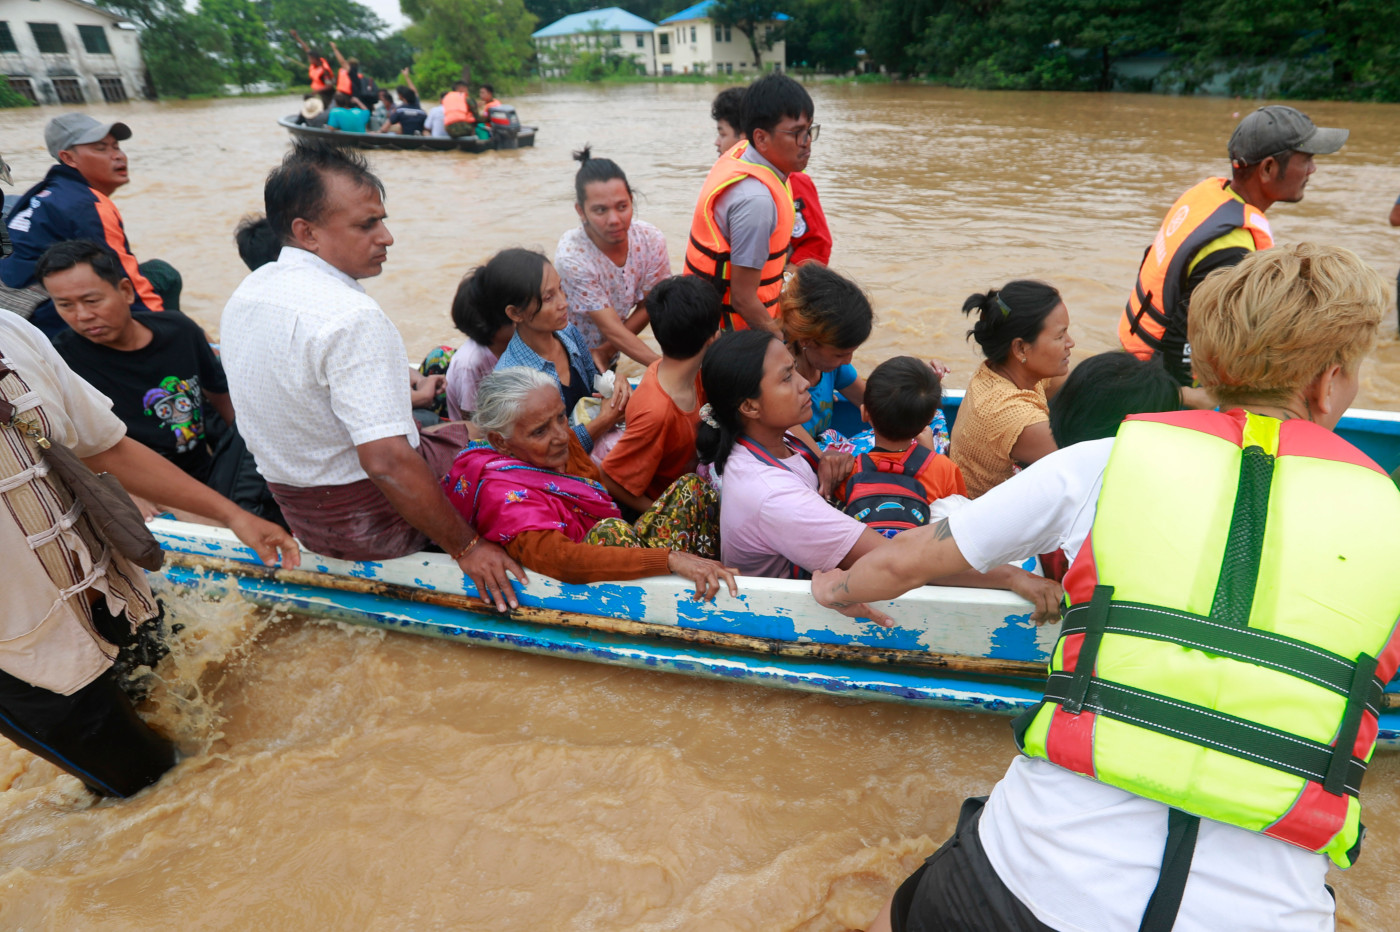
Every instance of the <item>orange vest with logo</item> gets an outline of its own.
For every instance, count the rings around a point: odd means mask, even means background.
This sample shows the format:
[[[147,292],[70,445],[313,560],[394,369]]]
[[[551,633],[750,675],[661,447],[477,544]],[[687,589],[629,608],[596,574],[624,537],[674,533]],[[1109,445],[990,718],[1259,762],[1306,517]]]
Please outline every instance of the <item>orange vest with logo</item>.
[[[1135,288],[1128,301],[1118,329],[1120,341],[1125,349],[1142,359],[1147,359],[1163,348],[1162,338],[1170,320],[1178,311],[1181,289],[1191,262],[1202,247],[1235,229],[1243,228],[1252,235],[1256,251],[1273,246],[1271,230],[1263,212],[1237,199],[1227,186],[1227,178],[1209,178],[1190,189],[1173,205],[1152,244],[1146,251],[1140,267]]]
[[[769,239],[769,254],[761,269],[757,296],[772,316],[776,317],[795,216],[795,208],[790,189],[772,168],[740,159],[749,146],[746,141],[735,145],[717,160],[705,181],[694,212],[683,272],[709,279],[722,295],[724,329],[748,329],[743,317],[732,312],[730,289],[731,272],[729,243],[715,222],[715,205],[720,195],[745,178],[755,178],[766,186],[777,208],[777,224]]]
[[[474,122],[468,103],[466,93],[461,91],[451,91],[443,95],[441,99],[441,105],[443,109],[444,126],[449,126],[455,123],[468,122]]]
[[[334,73],[330,64],[323,57],[308,67],[311,91],[319,93],[330,86]]]

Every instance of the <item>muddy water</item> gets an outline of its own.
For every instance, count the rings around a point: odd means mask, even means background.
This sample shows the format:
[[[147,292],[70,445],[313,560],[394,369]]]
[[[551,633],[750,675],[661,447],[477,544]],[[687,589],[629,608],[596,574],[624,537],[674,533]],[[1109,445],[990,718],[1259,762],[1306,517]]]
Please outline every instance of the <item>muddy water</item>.
[[[188,758],[154,791],[126,803],[94,803],[75,780],[0,741],[0,916],[2,929],[655,929],[838,930],[861,928],[897,882],[950,831],[961,798],[988,790],[1013,754],[1005,720],[756,689],[460,646],[268,615],[239,605],[175,597],[170,614],[186,626],[147,712],[179,741]],[[1199,177],[1224,170],[1223,147],[1243,102],[1100,96],[990,94],[917,88],[820,87],[814,94],[823,131],[811,163],[837,241],[832,263],[868,286],[882,322],[856,361],[866,366],[896,351],[937,355],[955,367],[949,384],[962,386],[976,364],[958,308],[968,292],[1018,276],[1046,277],[1065,291],[1082,353],[1107,349],[1138,259],[1170,201]],[[537,90],[514,98],[526,121],[543,125],[536,149],[482,156],[376,154],[397,241],[383,276],[368,283],[416,353],[455,337],[445,314],[461,272],[508,244],[552,248],[572,222],[570,150],[586,142],[623,165],[639,193],[638,214],[665,231],[676,268],[698,182],[712,159],[707,86]],[[243,274],[230,235],[237,218],[261,207],[261,181],[287,143],[274,118],[295,109],[291,98],[91,108],[105,118],[130,121],[133,182],[117,195],[137,254],[168,258],[185,273],[185,307],[216,333],[220,307]],[[1389,167],[1400,145],[1400,108],[1317,103],[1306,108],[1320,124],[1350,126],[1354,139],[1340,155],[1322,159],[1304,202],[1269,212],[1280,241],[1321,240],[1350,246],[1389,277],[1400,260],[1400,245],[1384,222],[1400,179]],[[1400,760],[1382,757],[1367,780],[1368,848],[1358,868],[1333,875],[1343,929],[1393,929],[1392,903],[1400,899]],[[22,191],[46,170],[41,127],[51,110],[0,113],[0,146]],[[1400,355],[1392,318],[1364,376],[1361,405],[1400,408]]]

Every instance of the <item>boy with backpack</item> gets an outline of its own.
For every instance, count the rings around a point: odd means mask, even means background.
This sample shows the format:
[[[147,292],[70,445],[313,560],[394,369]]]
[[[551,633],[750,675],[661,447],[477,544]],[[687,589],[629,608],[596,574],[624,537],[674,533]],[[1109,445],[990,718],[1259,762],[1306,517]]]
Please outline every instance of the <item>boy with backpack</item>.
[[[928,427],[941,401],[941,379],[928,362],[909,356],[898,356],[881,363],[867,378],[861,415],[873,428],[874,449],[857,457],[854,470],[842,490],[846,513],[888,537],[929,522],[929,503],[951,495],[968,494],[961,471],[947,456],[934,452],[932,436]]]

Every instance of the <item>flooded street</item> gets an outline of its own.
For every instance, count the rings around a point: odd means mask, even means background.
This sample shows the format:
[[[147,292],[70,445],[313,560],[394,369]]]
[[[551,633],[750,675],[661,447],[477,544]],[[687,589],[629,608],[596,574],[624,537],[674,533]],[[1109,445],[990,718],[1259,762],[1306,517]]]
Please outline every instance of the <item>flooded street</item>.
[[[187,759],[156,788],[131,801],[96,803],[76,780],[0,740],[0,930],[401,930],[846,930],[863,928],[894,886],[950,833],[963,797],[988,792],[1014,753],[1007,719],[832,699],[525,655],[297,619],[186,595],[168,599],[171,620],[185,625],[147,713],[178,741]],[[1106,95],[991,93],[914,87],[819,85],[812,90],[822,131],[810,163],[835,239],[832,265],[868,288],[880,320],[855,362],[863,371],[894,352],[936,356],[954,367],[948,385],[962,388],[978,362],[959,311],[965,295],[1019,276],[1048,279],[1066,294],[1078,359],[1109,348],[1139,260],[1170,202],[1199,178],[1228,171],[1224,143],[1251,102]],[[383,275],[364,284],[400,327],[411,354],[463,339],[447,320],[451,294],[463,273],[507,245],[553,250],[560,234],[574,224],[571,150],[585,143],[621,164],[638,194],[637,215],[662,228],[678,271],[695,196],[714,157],[709,85],[539,88],[506,98],[540,133],[536,148],[482,155],[393,152],[370,155],[388,190],[389,225],[396,239]],[[185,275],[183,307],[216,335],[222,305],[245,273],[232,241],[234,223],[262,207],[262,181],[288,144],[275,119],[296,109],[288,98],[89,107],[98,118],[128,121],[132,182],[115,195],[137,256],[167,258]],[[1345,244],[1392,280],[1400,260],[1400,236],[1385,221],[1400,186],[1400,105],[1303,104],[1318,125],[1350,127],[1352,141],[1337,155],[1320,157],[1304,201],[1269,210],[1276,239]],[[1400,754],[1379,755],[1365,783],[1366,848],[1356,869],[1333,873],[1340,929],[1391,930],[1400,888]],[[56,108],[0,112],[0,147],[22,193],[49,167],[41,130]],[[1400,347],[1393,308],[1364,370],[1359,406],[1400,410]]]

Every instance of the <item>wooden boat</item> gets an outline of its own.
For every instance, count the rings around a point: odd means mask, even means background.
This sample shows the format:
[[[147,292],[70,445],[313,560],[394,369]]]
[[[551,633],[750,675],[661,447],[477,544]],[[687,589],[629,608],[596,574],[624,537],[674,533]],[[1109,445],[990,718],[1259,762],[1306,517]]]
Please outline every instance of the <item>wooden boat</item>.
[[[391,561],[354,563],[306,553],[298,570],[268,569],[227,530],[159,518],[150,525],[167,552],[167,566],[152,578],[157,586],[191,587],[214,594],[231,594],[288,611],[463,642],[621,665],[847,696],[966,710],[1015,713],[1037,702],[1045,666],[1058,634],[1058,625],[1036,626],[1029,621],[1029,605],[1007,591],[924,587],[880,606],[895,620],[892,629],[844,617],[815,603],[805,582],[744,576],[737,599],[722,593],[713,603],[694,603],[688,582],[673,576],[588,585],[566,584],[532,572],[530,586],[517,589],[521,608],[503,615],[483,608],[472,585],[445,555],[424,553]],[[1400,413],[1356,411],[1345,420],[1338,431],[1390,469],[1400,463]],[[1388,685],[1378,739],[1382,747],[1400,748],[1400,680]],[[956,395],[946,407],[956,411]]]
[[[290,132],[294,138],[303,139],[329,140],[341,145],[362,149],[457,151],[476,153],[502,148],[534,147],[537,126],[521,126],[514,146],[500,145],[497,137],[482,141],[474,136],[461,138],[417,136],[383,133],[346,133],[323,127],[312,127],[298,124],[296,114],[279,119],[278,123]]]

